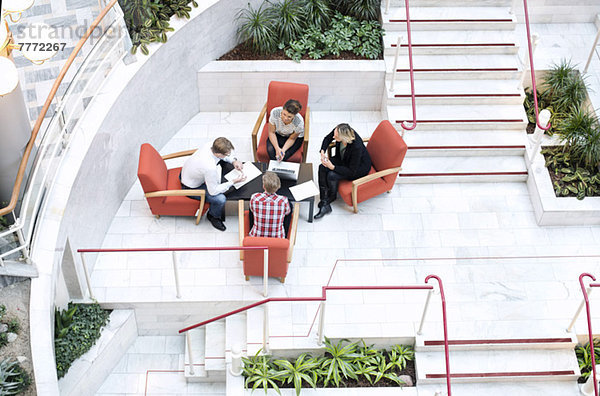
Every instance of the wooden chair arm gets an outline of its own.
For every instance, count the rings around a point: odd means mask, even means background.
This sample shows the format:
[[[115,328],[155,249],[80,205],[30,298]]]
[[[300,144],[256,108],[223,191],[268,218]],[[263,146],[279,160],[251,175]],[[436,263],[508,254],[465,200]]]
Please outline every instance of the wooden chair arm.
[[[197,150],[198,149],[190,149],[192,150],[187,150],[169,154],[162,156],[163,160],[166,160],[180,157],[187,156],[194,154]]]
[[[244,212],[244,201],[242,200],[238,200],[238,217],[239,239],[239,246],[241,247],[243,246],[244,232],[244,217],[245,219]],[[244,251],[240,250],[240,260],[244,260]]]
[[[294,206],[292,216],[289,239],[290,240],[288,252],[288,260],[287,258],[288,263],[291,262],[295,243],[297,234],[297,230],[299,215],[300,206],[299,203],[295,203]]]
[[[308,105],[307,108],[305,120],[304,134],[302,162],[306,162],[306,159],[308,151],[309,142],[310,120],[310,108]]]
[[[265,103],[260,112],[257,120],[253,128],[251,137],[252,141],[252,149],[255,163],[257,160],[257,154],[258,142],[257,140],[258,136],[258,132],[263,120],[265,117],[267,109],[267,103]]]
[[[200,190],[191,189],[187,190],[163,190],[145,193],[146,198],[164,197],[177,196],[201,196],[199,197],[205,196],[206,192],[205,190]]]
[[[394,168],[391,168],[373,173],[358,179],[352,181],[353,189],[358,187],[359,186],[375,179],[395,173],[400,171],[402,167],[398,167]]]
[[[327,153],[329,158],[332,158],[333,154],[332,156],[333,149],[337,143],[333,142],[331,143],[330,143],[327,149]]]

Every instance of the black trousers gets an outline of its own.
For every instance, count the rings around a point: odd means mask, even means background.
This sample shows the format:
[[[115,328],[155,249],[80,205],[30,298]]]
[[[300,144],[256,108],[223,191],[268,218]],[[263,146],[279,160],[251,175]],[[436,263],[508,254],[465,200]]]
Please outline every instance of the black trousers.
[[[283,161],[287,161],[303,144],[303,138],[296,138],[293,145],[286,151]],[[267,137],[267,150],[270,160],[276,160],[276,155],[275,148],[269,139]],[[286,136],[282,136],[276,133],[276,137],[279,145],[281,148],[289,138]]]
[[[338,189],[339,181],[347,178],[337,173],[320,164],[318,174],[318,179],[320,194],[320,200],[323,202],[330,203],[334,201],[337,197],[337,193]]]

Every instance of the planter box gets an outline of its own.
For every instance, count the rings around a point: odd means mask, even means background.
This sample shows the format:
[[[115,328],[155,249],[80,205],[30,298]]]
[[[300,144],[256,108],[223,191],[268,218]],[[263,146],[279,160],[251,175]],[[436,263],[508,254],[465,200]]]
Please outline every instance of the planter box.
[[[109,322],[103,330],[100,337],[92,348],[73,363],[64,377],[60,379],[58,383],[61,395],[94,395],[105,380],[137,337],[137,329],[133,310],[115,310],[110,315]]]
[[[303,396],[392,396],[396,395],[409,396],[416,396],[418,395],[416,387],[380,387],[366,388],[362,387],[360,388],[319,388],[315,389],[309,388],[303,388],[300,395]],[[252,396],[265,395],[264,390],[258,389],[253,392],[252,390],[244,390],[244,396]],[[281,396],[296,396],[295,389],[280,389],[281,393]],[[280,396],[272,389],[267,390],[267,396]]]
[[[528,166],[529,175],[527,184],[538,225],[543,225],[547,226],[556,225],[596,225],[600,224],[600,197],[587,197],[583,200],[579,200],[574,197],[556,197],[548,169],[546,168],[544,158],[539,149],[535,154],[534,160],[532,164]],[[528,148],[527,155],[530,156],[530,148]]]
[[[266,100],[268,82],[274,80],[309,84],[309,105],[312,110],[325,111],[381,111],[385,90],[385,62],[381,60],[304,60],[298,63],[290,60],[266,60],[264,61],[214,61],[207,64],[198,71],[198,83],[200,111],[251,111],[259,112]]]

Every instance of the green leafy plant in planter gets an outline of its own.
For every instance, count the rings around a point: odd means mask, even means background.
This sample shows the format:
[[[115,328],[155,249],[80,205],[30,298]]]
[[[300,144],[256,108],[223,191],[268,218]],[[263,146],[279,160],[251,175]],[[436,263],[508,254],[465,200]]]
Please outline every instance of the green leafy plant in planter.
[[[324,376],[324,386],[328,385],[331,380],[338,388],[342,377],[346,379],[348,378],[357,379],[357,375],[355,372],[355,359],[360,356],[357,352],[357,343],[353,343],[343,346],[343,342],[348,342],[348,340],[340,340],[337,344],[333,344],[328,338],[325,338],[325,356],[320,365],[321,371]]]
[[[302,13],[302,17],[307,28],[308,27],[315,27],[319,29],[325,29],[329,24],[332,15],[332,11],[327,0],[304,0],[301,5]]]
[[[298,40],[291,41],[288,48],[285,49],[285,55],[295,61],[300,61],[304,55],[308,55],[311,59],[319,59],[330,54],[338,56],[344,51],[351,51],[355,54],[371,59],[377,59],[380,55],[382,51],[381,39],[383,32],[379,23],[375,21],[364,21],[360,22],[352,17],[344,16],[337,11],[333,17],[329,30],[322,32],[316,27],[309,28]]]
[[[591,375],[592,371],[591,348],[588,342],[585,346],[579,345],[575,348],[575,350],[581,374],[580,382],[584,382]],[[600,363],[600,340],[596,339],[594,341],[594,352],[596,363]]]
[[[305,26],[305,21],[303,17],[302,2],[295,0],[282,0],[279,2],[269,2],[268,14],[273,21],[273,25],[279,41],[285,44],[297,38],[303,30]]]
[[[335,10],[341,12],[342,14],[352,16],[359,20],[378,20],[380,11],[381,4],[381,0],[331,0],[332,5]]]
[[[131,51],[134,55],[139,48],[144,55],[148,55],[149,51],[147,45],[153,42],[167,42],[167,37],[166,33],[175,30],[169,25],[169,21],[172,16],[176,16],[180,18],[190,18],[191,5],[198,7],[196,0],[119,0],[119,3],[122,8],[124,15],[124,19],[132,40],[133,45]]]
[[[544,147],[541,152],[544,155],[546,166],[549,170],[554,187],[556,195],[565,197],[570,196],[574,196],[581,200],[588,196],[596,196],[600,195],[600,175],[597,168],[589,168],[584,166],[579,163],[578,159],[574,158],[571,152],[560,146],[555,146],[551,147]]]
[[[242,374],[246,377],[245,386],[247,387],[252,384],[252,390],[262,387],[265,391],[265,395],[269,387],[275,389],[279,395],[280,393],[279,387],[277,383],[281,375],[281,374],[272,367],[271,361],[271,357],[266,355],[260,355],[262,350],[259,350],[254,357],[242,358],[243,365],[244,365]]]
[[[6,358],[0,361],[0,395],[15,395],[25,392],[31,383],[31,380],[29,375],[21,366],[17,360],[13,360],[9,358]]]
[[[316,387],[317,378],[318,378],[316,370],[320,364],[319,360],[311,357],[306,353],[302,353],[293,363],[287,360],[275,360],[274,363],[280,370],[278,374],[278,379],[285,384],[293,384],[297,395],[299,395],[303,384],[307,384],[314,388]]]
[[[55,353],[58,377],[60,378],[64,376],[73,362],[92,347],[101,334],[101,330],[108,322],[110,311],[103,310],[98,303],[88,304],[75,304],[71,302],[68,304],[67,312],[73,309],[73,313],[60,313],[54,317],[56,322],[58,317],[62,324],[56,324],[56,328],[62,329],[58,334],[55,334]],[[72,322],[67,325],[68,321]]]
[[[561,140],[566,146],[566,150],[584,166],[592,168],[597,168],[600,163],[600,124],[596,116],[579,107],[572,111],[569,116],[560,122],[556,128]]]
[[[236,18],[239,24],[237,34],[240,41],[247,43],[252,50],[258,53],[264,54],[273,52],[277,45],[278,40],[274,24],[268,7],[262,8],[268,3],[262,3],[257,10],[248,3],[248,8],[238,10]]]

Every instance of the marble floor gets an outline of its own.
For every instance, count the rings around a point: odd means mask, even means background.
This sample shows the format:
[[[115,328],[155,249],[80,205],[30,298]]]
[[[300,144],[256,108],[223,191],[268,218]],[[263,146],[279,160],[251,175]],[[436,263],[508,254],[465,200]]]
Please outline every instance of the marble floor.
[[[333,214],[313,223],[306,222],[307,207],[302,207],[296,247],[286,284],[270,281],[270,295],[284,296],[319,295],[321,285],[392,284],[421,284],[427,274],[435,273],[443,279],[448,303],[449,330],[451,337],[542,337],[563,332],[582,298],[577,278],[583,272],[600,275],[600,226],[538,227],[525,183],[448,183],[444,184],[399,184],[392,192],[360,204],[356,215],[342,201],[335,202]],[[204,218],[197,227],[192,219],[151,216],[137,181],[123,202],[106,236],[103,247],[237,246],[237,217],[233,206],[228,213],[226,232],[216,232]],[[224,394],[224,389],[214,385],[185,384],[178,359],[183,352],[183,337],[145,336],[137,340],[99,390],[98,395],[167,393],[188,394]],[[92,274],[93,291],[100,302],[176,301],[170,255],[137,253],[99,256]],[[325,331],[352,336],[377,333],[385,336],[400,328],[405,330],[416,327],[423,304],[424,294],[386,291],[377,293],[357,292],[333,294]],[[182,270],[182,300],[255,300],[261,296],[261,279],[243,280],[237,253],[182,254],[179,259]],[[250,129],[257,115],[253,113],[201,113],[188,122],[160,152],[168,153],[199,146],[221,135],[231,137],[240,158],[250,159]],[[541,33],[542,40],[536,52],[536,68],[542,69],[564,57],[571,57],[583,67],[596,31],[594,24],[565,24],[561,25],[533,25],[532,31]],[[376,112],[312,112],[309,162],[316,162],[320,139],[339,122],[348,122],[363,136],[368,136],[384,115]],[[285,318],[272,328],[272,334],[280,336],[306,334],[311,331],[316,305],[281,305],[272,308],[272,314]],[[600,59],[594,57],[587,80],[594,91],[589,95],[595,107],[600,108]],[[434,303],[425,330],[426,334],[440,335],[440,303]],[[577,333],[585,333],[585,322],[581,317],[576,326]],[[592,306],[600,306],[600,295],[591,294]],[[600,315],[595,315],[594,326],[600,325]],[[181,162],[173,159],[168,166],[178,166]],[[163,384],[173,384],[174,388],[165,389]]]

